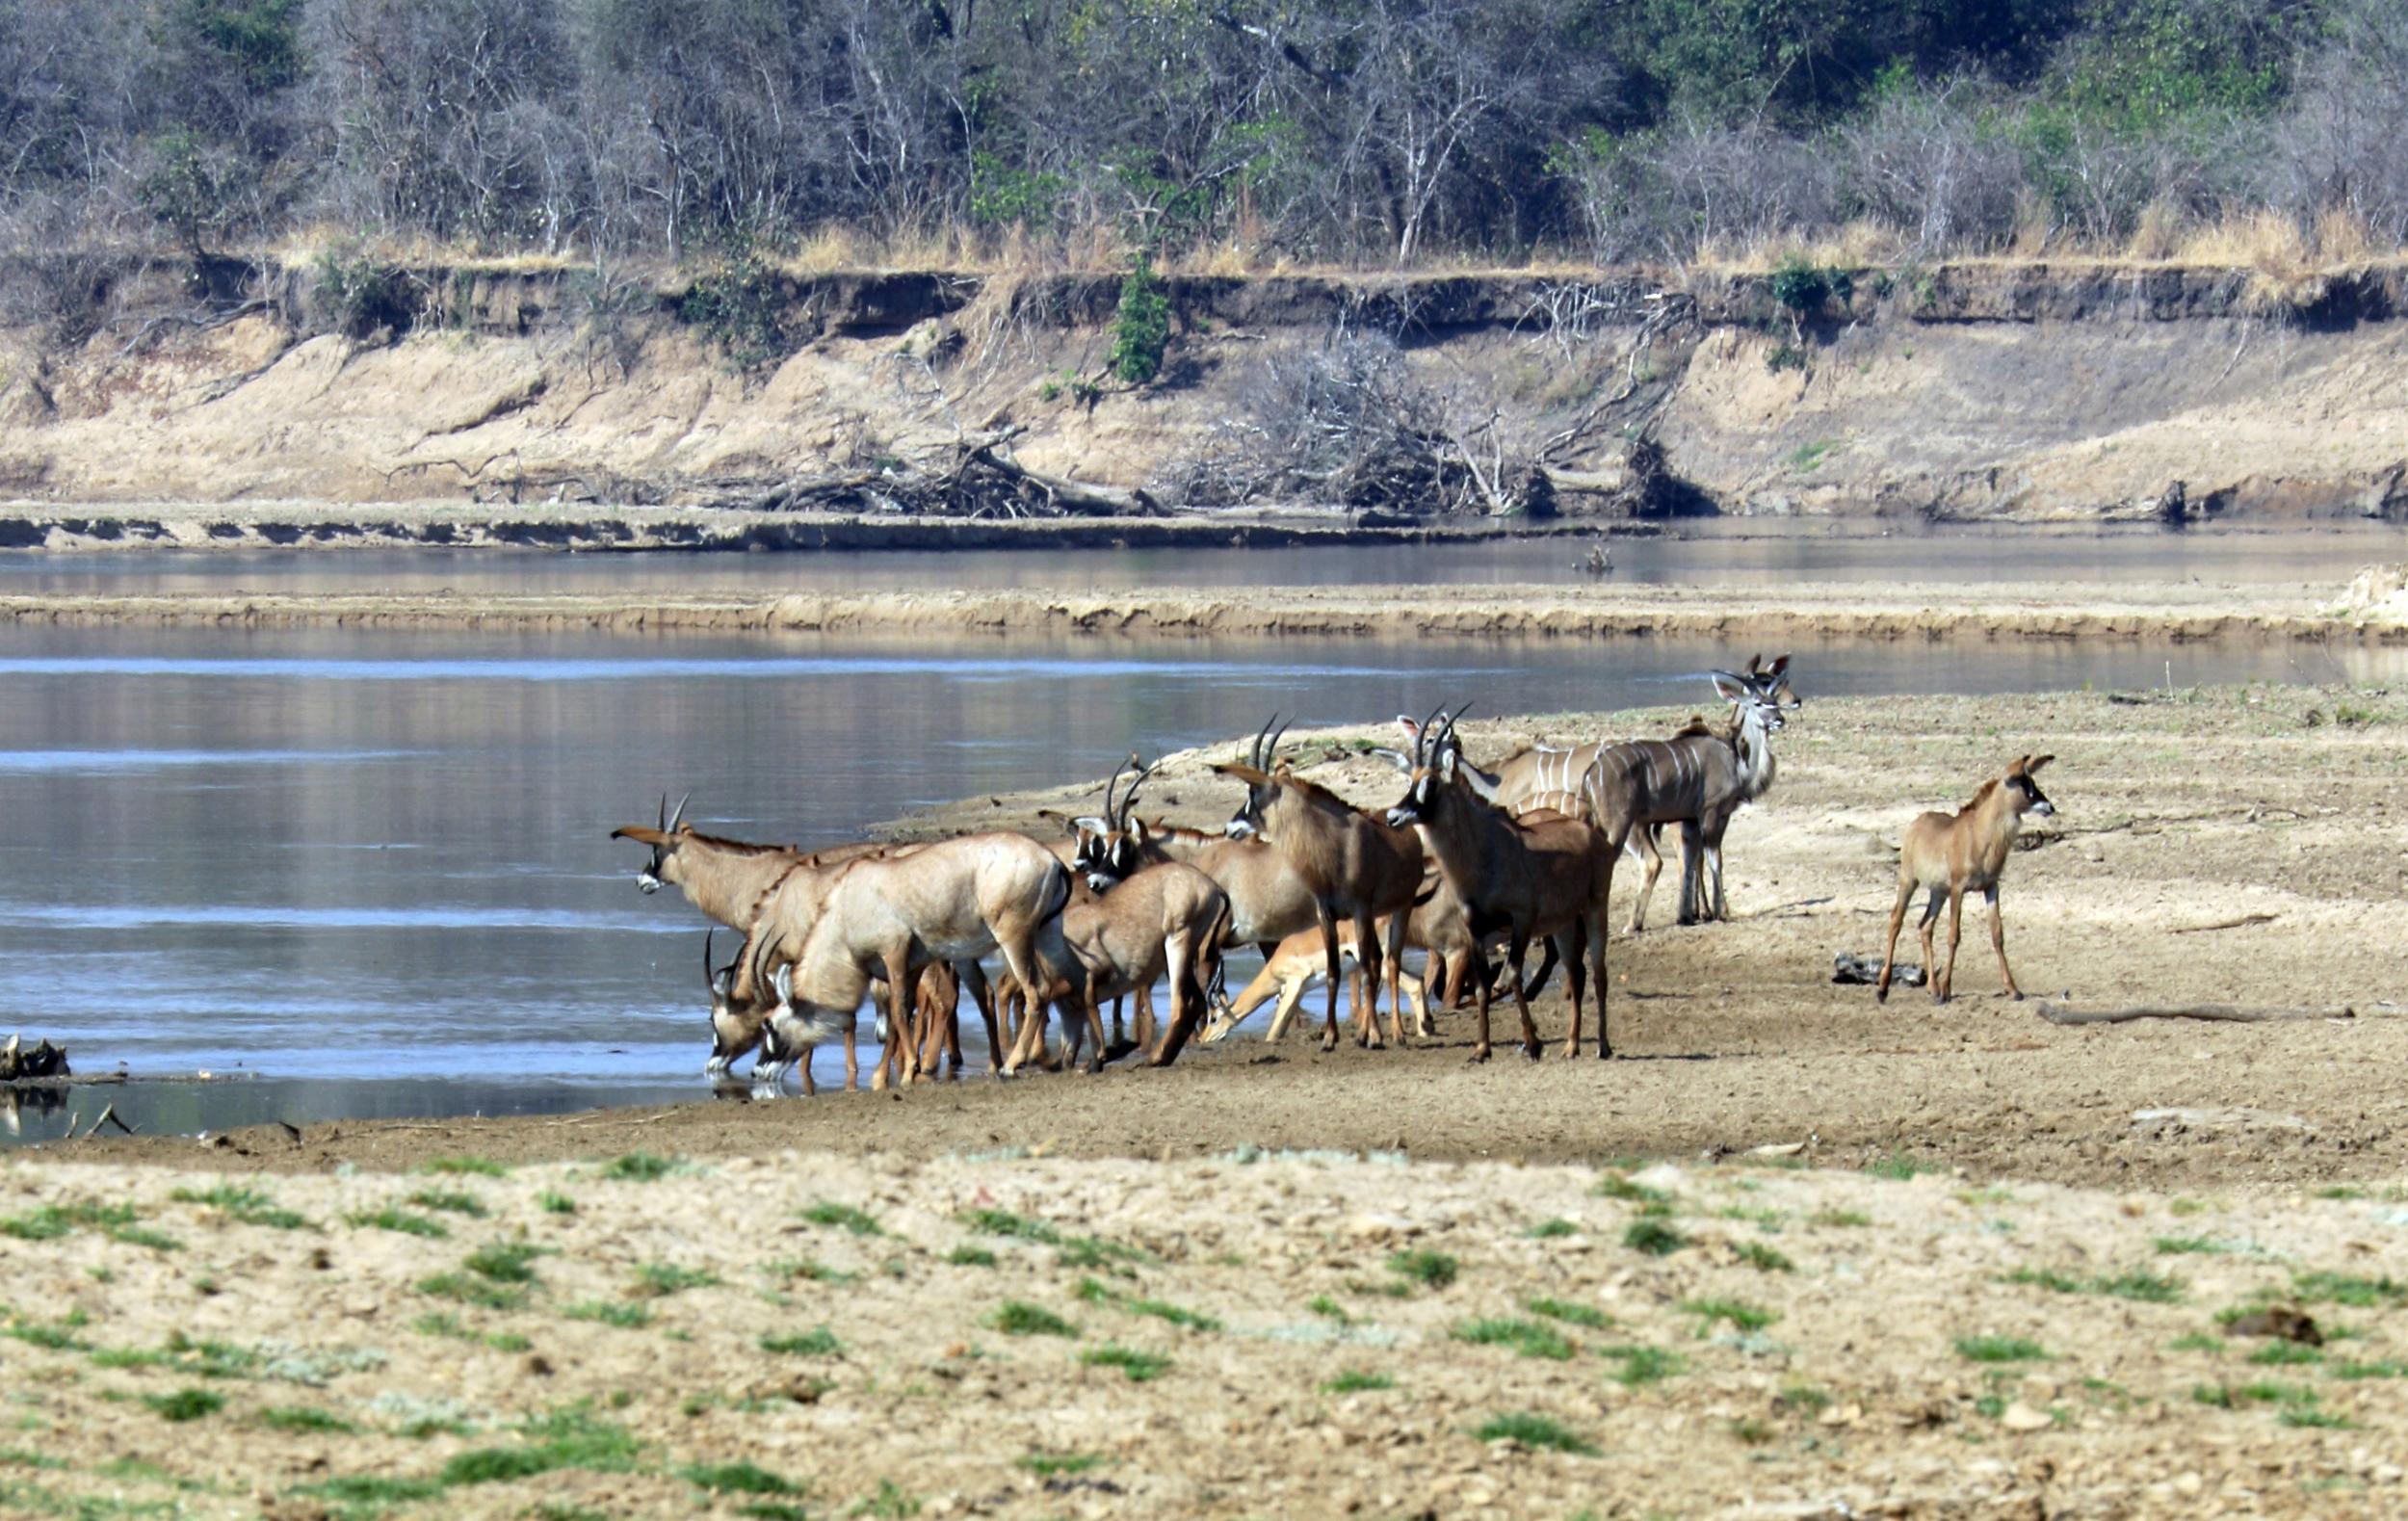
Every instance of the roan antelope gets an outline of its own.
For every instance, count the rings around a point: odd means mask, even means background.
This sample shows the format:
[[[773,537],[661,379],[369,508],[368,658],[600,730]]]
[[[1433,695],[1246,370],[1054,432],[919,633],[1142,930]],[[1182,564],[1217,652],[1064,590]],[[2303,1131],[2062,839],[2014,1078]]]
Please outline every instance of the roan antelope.
[[[1012,976],[1025,987],[1044,987],[1042,964],[1066,965],[1060,918],[1071,896],[1069,871],[1050,851],[1023,834],[991,831],[934,842],[900,857],[853,861],[830,885],[816,920],[790,963],[794,969],[767,1023],[780,1053],[819,1043],[850,1027],[877,969],[889,983],[890,1055],[872,1082],[875,1087],[918,1076],[921,1050],[911,1010],[918,972],[935,962],[961,963],[999,949]]]
[[[1527,950],[1533,939],[1561,934],[1568,936],[1567,971],[1571,1009],[1564,1057],[1579,1055],[1584,974],[1597,987],[1598,1056],[1611,1055],[1608,1031],[1607,934],[1612,876],[1622,847],[1586,823],[1573,819],[1517,820],[1478,795],[1463,770],[1453,729],[1460,709],[1452,718],[1440,713],[1435,733],[1426,722],[1416,740],[1415,767],[1403,797],[1387,814],[1391,825],[1414,826],[1426,841],[1448,883],[1465,903],[1474,933],[1505,932],[1525,1053],[1534,1060],[1541,1054],[1524,985]],[[1482,1062],[1490,1056],[1489,987],[1483,979],[1479,1000],[1479,1036],[1474,1059]]]
[[[1246,800],[1225,826],[1231,838],[1262,837],[1295,869],[1312,895],[1329,985],[1322,1049],[1335,1049],[1341,957],[1336,924],[1341,915],[1352,920],[1358,944],[1374,944],[1374,924],[1385,915],[1390,920],[1381,957],[1365,957],[1358,969],[1357,1043],[1377,1046],[1376,1002],[1383,976],[1392,986],[1400,980],[1404,914],[1422,888],[1425,854],[1418,835],[1356,808],[1275,760],[1283,725],[1274,733],[1275,717],[1257,736],[1247,764],[1217,763],[1212,769],[1246,784]],[[1399,1044],[1406,1043],[1402,1020],[1391,998],[1391,1034]]]
[[[2006,960],[1998,882],[2025,815],[2053,816],[2055,809],[2032,776],[2054,758],[2045,754],[2016,759],[2002,777],[1986,781],[1956,813],[1925,812],[1910,824],[1901,842],[1896,901],[1890,920],[1875,999],[1886,1002],[1892,980],[1895,946],[1913,893],[1920,886],[1931,894],[1919,928],[1926,975],[1936,1004],[1950,999],[1965,892],[1981,891],[1989,905],[1991,933],[2007,997],[2023,998]],[[1933,972],[1933,925],[1945,905],[1950,912],[1947,963]]]
[[[1200,871],[1178,862],[1146,866],[1094,900],[1072,904],[1061,915],[1061,939],[1069,959],[1048,963],[1055,999],[1031,1001],[1033,1011],[1004,1070],[1007,1076],[1044,1055],[1046,1002],[1060,1008],[1060,997],[1074,995],[1095,1047],[1087,1059],[1087,1071],[1099,1071],[1107,1055],[1100,1008],[1104,1001],[1146,990],[1166,977],[1170,987],[1169,1014],[1146,1061],[1160,1067],[1173,1062],[1202,1014],[1208,990],[1221,980],[1221,947],[1228,933],[1231,913],[1227,894]]]

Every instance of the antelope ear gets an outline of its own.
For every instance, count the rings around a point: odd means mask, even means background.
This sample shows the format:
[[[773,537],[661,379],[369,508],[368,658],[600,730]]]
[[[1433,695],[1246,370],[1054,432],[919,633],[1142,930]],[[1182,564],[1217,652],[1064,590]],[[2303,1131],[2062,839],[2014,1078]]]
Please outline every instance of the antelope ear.
[[[715,994],[722,998],[731,994],[735,969],[731,966],[713,973],[710,984]]]
[[[772,977],[772,985],[777,997],[777,1003],[781,1006],[791,1005],[792,996],[792,982],[793,962],[780,965]]]
[[[1381,747],[1374,747],[1367,752],[1385,761],[1400,773],[1409,774],[1413,768],[1411,760],[1404,752],[1391,748]]]
[[[1070,822],[1076,830],[1084,834],[1088,833],[1099,835],[1108,834],[1111,830],[1108,821],[1096,816],[1081,816]]]
[[[1750,684],[1743,678],[1727,671],[1717,670],[1710,674],[1717,695],[1726,700],[1736,702],[1742,700],[1750,692]]]
[[[1438,759],[1438,771],[1442,779],[1451,782],[1454,778],[1460,751],[1451,744],[1441,749]]]
[[[1772,664],[1767,669],[1767,673],[1777,675],[1785,672],[1790,661],[1790,656],[1786,653],[1776,657]]]
[[[1268,783],[1270,779],[1269,774],[1254,766],[1232,762],[1215,764],[1210,768],[1216,773],[1234,777],[1244,782],[1250,787],[1259,787]]]
[[[1133,842],[1141,845],[1148,840],[1150,833],[1149,827],[1142,818],[1132,816],[1127,823],[1126,835]]]
[[[2008,776],[2025,774],[2030,757],[2027,754],[2012,761],[2006,771]]]
[[[1752,654],[1747,669],[1747,674],[1752,675],[1758,674],[1762,666],[1762,654]]]
[[[1408,715],[1399,714],[1394,721],[1407,740],[1418,740],[1421,729],[1419,722]]]
[[[653,847],[661,847],[670,844],[670,837],[653,826],[630,826],[615,829],[612,833],[612,839],[628,839]]]
[[[2028,760],[2024,769],[2027,774],[2035,773],[2055,758],[2053,754],[2043,754]]]

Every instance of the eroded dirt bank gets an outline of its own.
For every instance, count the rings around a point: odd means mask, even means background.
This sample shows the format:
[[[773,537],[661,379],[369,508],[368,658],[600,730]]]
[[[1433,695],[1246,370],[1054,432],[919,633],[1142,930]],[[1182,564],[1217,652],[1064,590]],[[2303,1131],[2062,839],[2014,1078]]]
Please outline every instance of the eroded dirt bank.
[[[2387,643],[2408,638],[2408,605],[2394,575],[2366,582],[2366,594],[2326,584],[2217,585],[2194,581],[2132,584],[1786,585],[1774,592],[1678,586],[1381,587],[1226,589],[980,590],[952,592],[794,593],[774,598],[640,590],[600,593],[514,594],[481,591],[397,594],[372,591],[0,594],[0,619],[23,623],[467,628],[613,632],[954,634],[1187,638],[1313,637],[1584,639],[1683,635],[1773,642],[1837,638],[1961,642],[2095,639],[2239,639]]]
[[[1368,335],[1393,341],[1439,433],[1472,435],[1499,460],[1546,461],[1569,513],[1625,510],[1631,437],[1656,439],[1673,490],[1647,500],[1739,514],[1903,514],[1963,519],[2391,515],[2408,510],[2408,406],[2394,383],[2408,351],[2398,267],[2356,267],[2276,280],[2250,269],[1975,261],[1911,271],[1863,270],[1809,311],[1784,306],[1765,275],[1597,270],[1416,276],[1319,275],[1173,278],[1174,330],[1160,380],[1134,388],[1104,375],[1117,275],[897,272],[778,275],[752,296],[791,338],[778,361],[746,375],[733,370],[673,279],[597,309],[589,270],[524,265],[407,270],[404,285],[430,294],[353,334],[319,330],[298,268],[213,266],[204,280],[164,260],[111,295],[121,309],[75,345],[31,329],[0,333],[0,537],[17,542],[92,543],[90,504],[303,500],[339,505],[315,525],[330,534],[378,531],[382,504],[437,501],[525,509],[584,504],[793,505],[800,483],[845,480],[866,500],[894,468],[957,468],[967,443],[1002,440],[1032,470],[1180,501],[1194,461],[1279,408],[1278,364]],[[255,541],[231,515],[173,537],[202,543]],[[625,543],[598,525],[566,540]]]

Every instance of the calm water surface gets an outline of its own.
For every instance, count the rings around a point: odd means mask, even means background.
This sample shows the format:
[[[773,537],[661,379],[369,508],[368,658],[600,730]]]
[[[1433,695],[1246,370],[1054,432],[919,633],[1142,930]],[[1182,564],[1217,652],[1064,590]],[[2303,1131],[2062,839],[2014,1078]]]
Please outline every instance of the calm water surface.
[[[694,792],[693,814],[740,835],[824,844],[927,801],[1103,775],[1134,745],[1151,753],[1253,729],[1274,707],[1314,722],[1360,721],[1470,695],[1492,716],[1705,699],[1704,670],[1749,653],[1697,642],[1648,640],[1599,644],[1338,641],[1263,643],[700,639],[26,628],[0,630],[1,1027],[65,1043],[82,1072],[247,1074],[239,1084],[78,1088],[65,1108],[1,1113],[23,1140],[56,1136],[111,1102],[144,1130],[380,1114],[522,1111],[701,1094],[700,918],[671,893],[643,899],[632,884],[641,851],[607,840],[613,826],[649,820],[662,790]],[[1815,695],[2063,690],[2176,683],[2332,678],[2332,665],[2261,644],[1941,646],[1837,642],[1793,650],[1800,691]],[[87,569],[13,566],[0,585],[88,574],[100,584],[223,577],[225,564],[111,563]],[[388,573],[349,561],[256,579],[286,587],[319,576],[499,575],[492,561],[411,562]],[[2230,568],[2286,560],[2295,542],[2195,538]],[[2408,654],[2351,650],[2337,657],[2359,681],[2408,680]],[[614,562],[511,562],[537,578],[637,573]],[[697,575],[807,577],[813,569],[787,561],[700,566]],[[946,579],[965,585],[1017,556],[947,559]]]

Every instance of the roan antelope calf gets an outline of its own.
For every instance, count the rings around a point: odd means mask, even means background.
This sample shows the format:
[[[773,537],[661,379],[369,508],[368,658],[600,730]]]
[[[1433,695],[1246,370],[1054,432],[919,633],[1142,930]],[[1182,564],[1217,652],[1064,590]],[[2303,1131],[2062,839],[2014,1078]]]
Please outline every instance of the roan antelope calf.
[[[1075,1010],[1051,1000],[1067,1020],[1079,1012],[1095,1046],[1087,1059],[1087,1071],[1099,1071],[1107,1055],[1100,1009],[1104,1001],[1142,992],[1166,976],[1170,989],[1169,1016],[1148,1056],[1148,1065],[1165,1065],[1175,1059],[1202,1013],[1207,989],[1219,983],[1221,948],[1230,927],[1229,896],[1199,870],[1174,861],[1145,867],[1092,901],[1072,904],[1061,915],[1061,938],[1069,959],[1046,965],[1055,978],[1050,992],[1078,998]],[[1045,1055],[1044,1002],[1032,999],[1032,1012],[1003,1071],[1007,1076]]]
[[[1584,978],[1597,987],[1598,1056],[1611,1055],[1608,1031],[1607,934],[1612,876],[1622,846],[1588,824],[1572,819],[1516,820],[1478,795],[1462,768],[1453,727],[1455,717],[1439,716],[1436,730],[1424,723],[1406,794],[1388,814],[1390,824],[1416,827],[1427,844],[1445,879],[1464,902],[1475,933],[1505,932],[1525,1053],[1534,1060],[1541,1054],[1524,988],[1527,948],[1534,939],[1568,934],[1565,961],[1570,993],[1570,1025],[1562,1056],[1578,1056]],[[1479,1036],[1474,1060],[1484,1061],[1490,1055],[1489,987],[1483,980],[1479,998]]]
[[[1286,730],[1267,723],[1256,739],[1247,764],[1217,763],[1212,769],[1246,784],[1246,800],[1225,826],[1231,838],[1263,837],[1296,871],[1312,896],[1324,949],[1324,969],[1329,984],[1322,1049],[1336,1048],[1341,955],[1336,925],[1341,916],[1352,921],[1357,944],[1374,944],[1375,922],[1388,919],[1383,953],[1358,963],[1357,1043],[1377,1047],[1376,1002],[1383,976],[1392,986],[1400,981],[1405,914],[1422,889],[1425,863],[1422,843],[1414,831],[1364,812],[1275,761],[1278,739]],[[1401,1018],[1392,997],[1391,1035],[1400,1046],[1407,1041]]]
[[[1907,827],[1900,849],[1897,897],[1890,919],[1876,999],[1885,1002],[1891,984],[1896,943],[1913,893],[1920,886],[1931,892],[1920,928],[1924,966],[1935,1002],[1946,1003],[1951,995],[1953,970],[1960,935],[1964,894],[1977,889],[1989,903],[1991,936],[2008,997],[2023,998],[2007,963],[1999,901],[1999,879],[2025,815],[2052,816],[2055,809],[2032,776],[2054,758],[2045,754],[2016,759],[2002,778],[1987,780],[1957,813],[1924,812]],[[1934,923],[1945,905],[1950,912],[1947,963],[1935,972],[1933,965]]]

